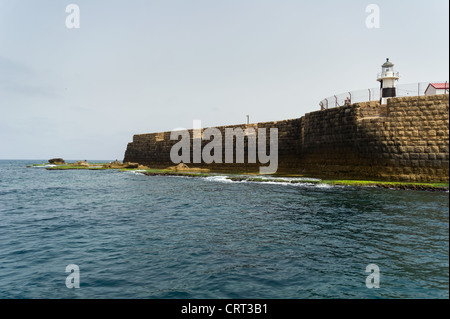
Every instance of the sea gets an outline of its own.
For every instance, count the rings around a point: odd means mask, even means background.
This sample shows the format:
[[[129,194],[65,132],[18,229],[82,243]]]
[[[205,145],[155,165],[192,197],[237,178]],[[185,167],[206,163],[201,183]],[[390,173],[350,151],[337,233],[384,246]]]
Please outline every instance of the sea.
[[[31,164],[47,162],[38,160],[0,160],[0,299],[307,299],[442,299],[449,299],[449,192],[434,192],[385,189],[370,187],[331,186],[325,184],[260,182],[231,181],[222,176],[192,177],[146,176],[138,172],[110,170],[89,171],[81,170],[50,171],[42,167],[26,168]]]

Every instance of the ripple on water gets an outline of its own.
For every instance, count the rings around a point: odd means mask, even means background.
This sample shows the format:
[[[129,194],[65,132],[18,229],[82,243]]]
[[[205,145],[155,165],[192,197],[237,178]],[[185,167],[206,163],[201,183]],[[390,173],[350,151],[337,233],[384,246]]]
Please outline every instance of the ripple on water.
[[[0,298],[304,298],[448,298],[448,194],[361,188],[335,187],[309,183],[235,182],[220,176],[202,178],[175,178],[114,172],[64,171],[54,172],[24,167],[32,162],[0,162]],[[72,292],[65,287],[65,267],[72,263],[80,265],[81,289]],[[366,289],[366,266],[371,263],[378,264],[381,274],[381,289]]]

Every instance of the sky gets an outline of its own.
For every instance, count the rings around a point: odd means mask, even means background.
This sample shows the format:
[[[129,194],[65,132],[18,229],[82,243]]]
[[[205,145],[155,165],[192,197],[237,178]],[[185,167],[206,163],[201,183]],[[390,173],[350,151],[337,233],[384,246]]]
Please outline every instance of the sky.
[[[338,93],[377,87],[376,77],[387,57],[391,59],[401,76],[400,83],[444,81],[449,79],[449,1],[385,0],[321,0],[315,1],[293,0],[69,0],[0,0],[0,159],[46,159],[61,157],[67,160],[122,160],[127,146],[135,134],[169,131],[178,128],[192,128],[193,120],[201,120],[204,127],[246,123],[248,114],[252,123],[298,118],[309,112],[318,111],[320,100]],[[70,3],[79,7],[79,28],[68,28],[65,21],[72,13],[65,10]],[[366,12],[366,6],[376,4],[379,9],[379,28],[369,28],[365,22],[373,12]]]

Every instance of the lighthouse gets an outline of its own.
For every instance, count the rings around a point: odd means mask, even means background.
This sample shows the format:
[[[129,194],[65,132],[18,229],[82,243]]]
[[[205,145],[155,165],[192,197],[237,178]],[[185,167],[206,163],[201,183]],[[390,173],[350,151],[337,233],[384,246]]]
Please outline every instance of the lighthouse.
[[[387,103],[388,99],[396,96],[396,91],[395,84],[399,77],[399,73],[394,71],[394,64],[387,58],[385,63],[382,66],[382,71],[377,77],[377,81],[379,81],[381,89],[380,94],[381,99],[380,100],[382,105]]]

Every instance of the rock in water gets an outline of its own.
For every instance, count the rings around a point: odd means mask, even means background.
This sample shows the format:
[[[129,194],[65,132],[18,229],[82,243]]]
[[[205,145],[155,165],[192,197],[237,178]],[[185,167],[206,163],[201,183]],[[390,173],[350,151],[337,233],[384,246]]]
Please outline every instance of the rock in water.
[[[189,168],[186,164],[182,163],[178,164],[175,168],[176,171],[188,170]]]
[[[191,168],[185,164],[183,163],[181,163],[176,166],[169,167],[166,169],[176,172],[207,172],[211,171],[209,169],[195,168]]]
[[[72,165],[76,166],[89,167],[89,163],[88,165],[87,161],[78,161]]]
[[[139,164],[138,163],[134,163],[126,162],[128,163],[124,163],[126,169],[127,168],[138,168],[139,166]]]
[[[54,158],[47,161],[51,164],[58,165],[62,165],[66,164],[64,160],[61,158]]]

